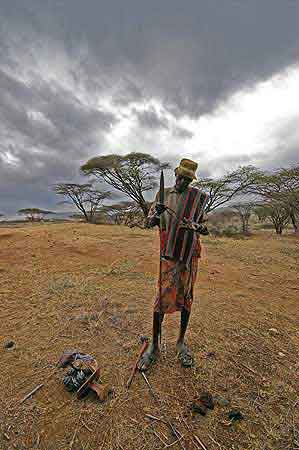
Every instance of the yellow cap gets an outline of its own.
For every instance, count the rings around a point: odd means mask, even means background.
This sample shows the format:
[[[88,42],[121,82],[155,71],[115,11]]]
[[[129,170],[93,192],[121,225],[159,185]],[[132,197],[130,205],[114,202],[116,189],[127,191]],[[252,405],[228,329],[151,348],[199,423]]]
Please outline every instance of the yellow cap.
[[[196,179],[196,171],[198,167],[197,163],[189,159],[185,158],[181,160],[180,164],[175,170],[175,174],[178,175],[184,176],[192,179]]]

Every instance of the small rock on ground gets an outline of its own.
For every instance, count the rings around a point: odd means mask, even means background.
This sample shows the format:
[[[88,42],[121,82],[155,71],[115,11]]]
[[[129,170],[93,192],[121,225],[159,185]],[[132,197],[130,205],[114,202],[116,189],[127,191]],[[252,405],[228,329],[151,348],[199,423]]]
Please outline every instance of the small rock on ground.
[[[224,407],[228,406],[230,403],[231,402],[227,399],[219,395],[215,395],[217,396],[214,396],[214,402],[218,405]]]
[[[240,411],[236,410],[231,410],[228,415],[229,418],[232,422],[242,420],[244,419],[244,417]]]
[[[191,407],[192,408],[190,408],[193,413],[198,413],[203,416],[206,416],[207,412],[207,407],[204,405],[200,403],[192,402]]]
[[[214,409],[214,403],[213,396],[208,392],[204,392],[200,394],[199,401],[205,406],[209,409]]]
[[[11,340],[8,340],[4,342],[4,348],[9,349],[13,348],[15,346],[15,342]]]
[[[275,328],[271,328],[268,330],[271,335],[276,336],[280,334],[278,330]]]

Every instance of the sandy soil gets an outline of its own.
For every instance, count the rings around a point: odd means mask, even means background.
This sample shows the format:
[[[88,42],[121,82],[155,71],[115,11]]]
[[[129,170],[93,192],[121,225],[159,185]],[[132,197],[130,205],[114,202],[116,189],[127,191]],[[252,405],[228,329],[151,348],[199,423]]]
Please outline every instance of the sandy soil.
[[[208,450],[286,450],[299,448],[299,365],[298,358],[299,336],[299,240],[290,235],[280,238],[271,233],[265,233],[243,240],[205,237],[206,257],[201,261],[188,339],[196,359],[196,367],[182,370],[177,361],[174,349],[179,319],[177,315],[168,316],[165,321],[161,359],[147,376],[160,399],[160,407],[156,404],[140,374],[136,376],[129,392],[125,387],[132,363],[138,354],[140,335],[150,335],[152,309],[158,266],[158,244],[156,232],[119,227],[70,223],[0,228],[0,291],[1,309],[0,348],[2,364],[0,375],[2,391],[0,402],[0,449],[99,450],[163,449],[167,445],[174,450],[182,447],[170,433],[167,424],[149,421],[144,415],[166,416],[174,422],[183,436],[181,443],[187,449],[202,448],[192,437],[197,436]],[[63,388],[61,371],[54,367],[63,350],[73,348],[95,355],[102,369],[102,381],[114,387],[115,396],[102,405],[91,395],[80,402]],[[230,401],[228,406],[217,406],[204,417],[191,415],[189,403],[204,390]],[[242,411],[245,420],[230,425],[227,417],[231,408]],[[21,405],[20,400],[41,382],[45,386]],[[3,348],[6,340],[14,340],[15,346],[11,349]]]

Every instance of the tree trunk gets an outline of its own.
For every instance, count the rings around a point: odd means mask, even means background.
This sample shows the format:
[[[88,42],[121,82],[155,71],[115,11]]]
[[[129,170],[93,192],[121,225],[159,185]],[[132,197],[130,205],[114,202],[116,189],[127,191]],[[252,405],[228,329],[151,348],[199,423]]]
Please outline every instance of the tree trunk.
[[[86,222],[90,222],[90,219],[88,215],[84,209],[83,212],[83,213],[86,220]]]
[[[249,229],[249,219],[245,218],[246,217],[241,217],[242,225],[242,234],[247,235],[249,235],[250,234]]]
[[[245,221],[243,217],[241,217],[242,227],[242,233],[245,234],[246,232],[246,226]]]
[[[299,229],[296,216],[295,216],[294,212],[291,212],[290,215],[291,221],[294,229],[294,233],[299,233]]]
[[[140,202],[140,206],[143,212],[145,219],[147,219],[149,211],[149,208],[145,201],[144,202]]]

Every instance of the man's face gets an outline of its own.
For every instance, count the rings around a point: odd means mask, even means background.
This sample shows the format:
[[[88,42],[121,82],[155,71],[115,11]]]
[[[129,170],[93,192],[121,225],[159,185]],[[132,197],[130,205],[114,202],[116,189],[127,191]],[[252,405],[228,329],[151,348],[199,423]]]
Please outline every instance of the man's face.
[[[188,178],[181,175],[176,175],[175,189],[179,192],[181,193],[185,191],[191,182],[193,180],[190,178]]]

